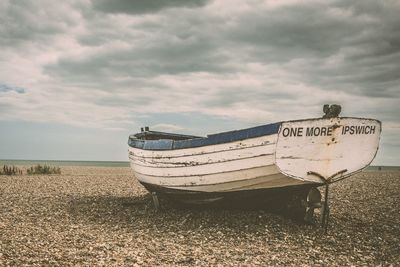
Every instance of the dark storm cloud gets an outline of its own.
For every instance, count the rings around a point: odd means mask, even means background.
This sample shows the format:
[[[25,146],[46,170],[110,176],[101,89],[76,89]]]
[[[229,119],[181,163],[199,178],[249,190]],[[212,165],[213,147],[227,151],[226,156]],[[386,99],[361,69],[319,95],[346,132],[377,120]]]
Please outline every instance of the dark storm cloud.
[[[22,0],[20,1],[6,1],[0,4],[0,46],[15,46],[22,43],[29,42],[38,42],[45,41],[47,38],[59,33],[65,32],[67,28],[75,25],[75,23],[68,13],[61,10],[54,9],[54,3],[39,2],[33,1]]]
[[[344,2],[326,2],[316,3],[300,2],[293,5],[278,7],[271,10],[252,10],[242,15],[228,32],[229,38],[248,45],[253,48],[260,60],[270,61],[286,61],[298,58],[317,57],[327,57],[338,53],[343,48],[362,45],[362,51],[355,51],[353,57],[380,56],[398,52],[400,47],[400,20],[398,15],[400,7],[394,3],[390,6],[384,1],[360,1],[362,2],[348,1]],[[279,52],[276,54],[266,54],[267,51]]]
[[[137,77],[147,77],[156,76],[164,74],[175,75],[194,72],[211,72],[218,73],[230,71],[233,68],[226,65],[227,58],[211,43],[204,41],[198,42],[194,41],[170,42],[166,39],[164,42],[144,47],[125,49],[96,54],[79,59],[62,59],[55,64],[46,66],[46,72],[52,75],[58,76],[64,79],[70,79],[78,81],[92,80],[94,82],[98,82],[100,77],[107,78],[105,77],[125,76],[134,78]]]
[[[129,78],[148,77],[156,77],[160,75],[175,75],[200,72],[221,73],[232,71],[236,68],[228,64],[230,60],[219,40],[214,28],[217,19],[208,17],[198,13],[195,9],[188,8],[183,10],[170,9],[150,18],[142,18],[121,23],[123,16],[93,15],[93,12],[88,12],[86,24],[87,30],[79,34],[77,40],[81,45],[94,48],[108,46],[110,49],[101,49],[97,52],[91,53],[77,57],[60,58],[57,62],[45,66],[45,72],[66,81],[83,82],[104,83],[107,77],[122,77]],[[188,2],[183,2],[188,6],[193,6]]]
[[[258,60],[268,62],[282,62],[289,61],[295,58],[300,58],[313,56],[326,57],[338,51],[343,43],[348,42],[348,40],[357,29],[356,24],[343,20],[339,17],[327,14],[326,9],[326,5],[313,3],[301,2],[296,5],[279,7],[275,9],[271,10],[256,9],[242,15],[235,25],[229,29],[228,34],[229,38],[243,44],[249,46],[251,52],[255,55]]]
[[[281,65],[298,74],[304,82],[317,85],[323,88],[349,92],[356,94],[377,97],[392,97],[398,94],[400,73],[400,4],[390,1],[341,1],[337,2],[306,3],[302,2],[292,5],[284,5],[271,10],[252,10],[240,17],[237,23],[227,31],[230,39],[247,48],[249,52],[246,56],[246,60],[267,64],[272,63]]]
[[[137,0],[130,1],[132,0],[93,0],[92,3],[94,9],[107,13],[121,13],[138,15],[139,14],[154,13],[167,8],[186,7],[192,8],[195,7],[200,7],[206,5],[210,0],[170,0],[166,1],[160,0],[147,0],[143,1]]]

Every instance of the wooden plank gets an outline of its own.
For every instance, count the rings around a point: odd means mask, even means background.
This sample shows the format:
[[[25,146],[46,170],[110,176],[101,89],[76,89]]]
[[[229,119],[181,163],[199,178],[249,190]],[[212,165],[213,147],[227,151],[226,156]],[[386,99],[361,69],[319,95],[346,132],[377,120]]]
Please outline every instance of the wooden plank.
[[[150,175],[165,177],[185,176],[206,175],[216,173],[221,173],[246,169],[265,166],[274,164],[275,159],[274,154],[270,154],[257,157],[239,159],[232,161],[228,161],[209,164],[198,165],[182,167],[176,167],[164,168],[144,166],[136,164],[136,162],[132,162],[132,166],[135,172]]]
[[[150,158],[146,157],[136,156],[135,153],[130,153],[129,157],[135,164],[143,166],[163,168],[168,167],[174,168],[175,167],[181,167],[194,166],[208,164],[212,164],[248,158],[258,157],[263,155],[274,154],[275,152],[275,144],[267,144],[269,145],[264,145],[240,148],[238,149],[222,151],[217,153],[209,153],[193,155],[189,155],[184,157],[170,157]]]
[[[252,179],[265,176],[281,174],[275,165],[270,165],[268,166],[257,167],[240,170],[232,171],[228,171],[220,173],[212,173],[205,175],[183,176],[169,177],[161,176],[157,176],[150,174],[145,174],[139,173],[135,171],[135,175],[138,180],[147,183],[163,186],[181,186],[210,185],[216,185],[222,183]]]
[[[204,192],[228,192],[244,190],[252,190],[283,187],[305,184],[306,182],[288,177],[280,173],[268,175],[236,181],[227,181],[222,183],[211,185],[193,185],[174,187],[168,187],[173,189],[186,190]]]

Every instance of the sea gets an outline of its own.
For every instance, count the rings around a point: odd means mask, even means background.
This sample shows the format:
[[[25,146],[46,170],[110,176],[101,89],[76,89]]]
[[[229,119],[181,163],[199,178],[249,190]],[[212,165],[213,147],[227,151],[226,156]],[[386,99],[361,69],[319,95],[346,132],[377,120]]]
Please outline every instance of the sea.
[[[129,162],[127,161],[71,161],[49,160],[18,160],[0,159],[0,166],[7,165],[27,165],[34,166],[40,164],[40,165],[61,166],[81,166],[102,167],[129,167]]]
[[[396,171],[400,171],[400,166],[371,166],[367,167],[364,171],[385,171],[389,172]]]
[[[28,165],[32,166],[40,164],[40,165],[61,166],[76,166],[109,167],[129,167],[130,165],[128,161],[71,161],[49,160],[20,160],[0,159],[0,166],[7,165]],[[400,171],[400,166],[370,166],[363,170],[366,171]]]

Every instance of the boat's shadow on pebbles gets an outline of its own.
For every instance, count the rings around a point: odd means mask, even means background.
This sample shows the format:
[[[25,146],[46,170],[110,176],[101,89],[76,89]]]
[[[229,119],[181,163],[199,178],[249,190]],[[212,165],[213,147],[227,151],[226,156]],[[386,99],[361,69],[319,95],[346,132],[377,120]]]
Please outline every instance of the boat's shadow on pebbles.
[[[84,223],[108,224],[113,227],[119,227],[140,228],[147,229],[156,227],[159,230],[184,230],[205,229],[210,228],[214,229],[219,228],[227,230],[232,229],[244,229],[248,233],[255,231],[265,230],[267,226],[275,227],[283,224],[287,226],[296,228],[309,227],[295,220],[288,218],[285,213],[278,210],[264,209],[248,207],[232,208],[221,206],[216,206],[204,205],[196,206],[180,205],[165,199],[160,201],[161,206],[159,210],[155,210],[150,193],[139,196],[126,197],[106,196],[83,197],[69,201],[68,210],[71,217]]]

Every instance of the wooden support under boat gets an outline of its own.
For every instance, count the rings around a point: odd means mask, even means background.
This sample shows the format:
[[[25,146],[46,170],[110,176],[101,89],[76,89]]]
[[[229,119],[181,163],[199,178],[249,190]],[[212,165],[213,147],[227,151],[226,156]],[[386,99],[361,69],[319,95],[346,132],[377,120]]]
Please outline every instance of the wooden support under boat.
[[[154,206],[156,211],[159,211],[160,209],[160,205],[158,197],[156,192],[153,192],[151,193]]]
[[[308,174],[317,176],[318,177],[322,180],[325,186],[325,196],[323,209],[322,218],[322,226],[326,235],[328,227],[330,213],[330,209],[328,201],[329,190],[329,186],[332,182],[333,180],[336,176],[344,174],[348,170],[346,169],[343,170],[339,171],[336,173],[327,178],[316,172],[310,171],[309,170]]]

